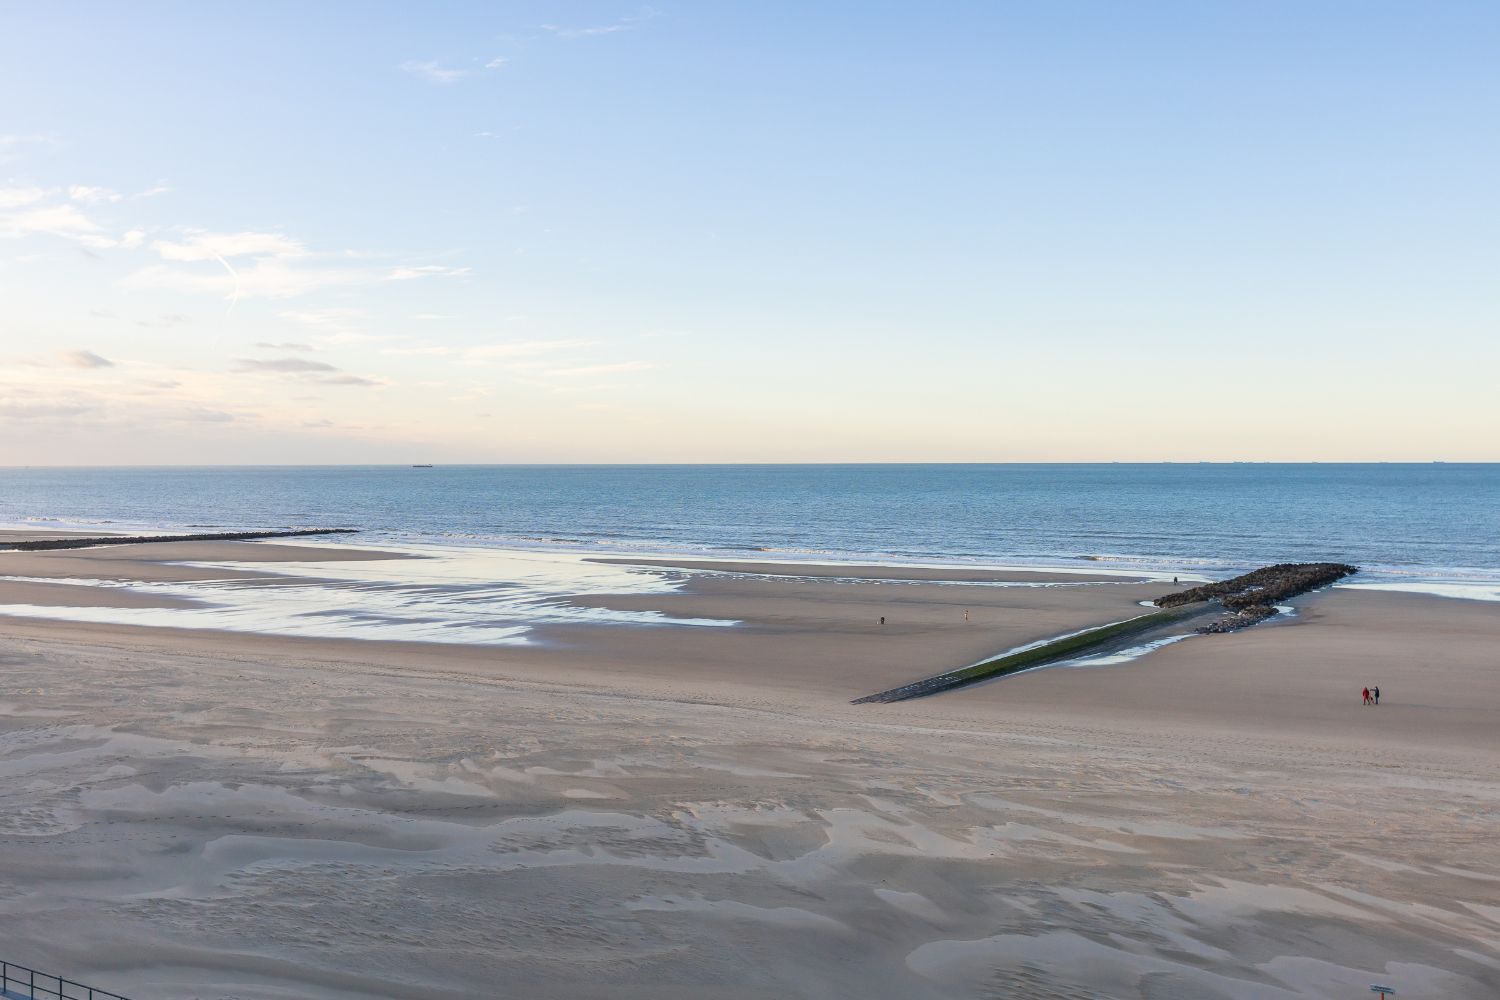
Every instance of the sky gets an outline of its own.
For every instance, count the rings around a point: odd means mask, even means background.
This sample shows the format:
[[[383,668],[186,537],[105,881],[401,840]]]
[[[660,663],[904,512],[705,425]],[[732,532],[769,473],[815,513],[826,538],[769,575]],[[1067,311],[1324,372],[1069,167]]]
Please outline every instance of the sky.
[[[1500,6],[1493,3],[1281,2],[663,3],[0,3],[0,465],[489,462],[1500,460]]]

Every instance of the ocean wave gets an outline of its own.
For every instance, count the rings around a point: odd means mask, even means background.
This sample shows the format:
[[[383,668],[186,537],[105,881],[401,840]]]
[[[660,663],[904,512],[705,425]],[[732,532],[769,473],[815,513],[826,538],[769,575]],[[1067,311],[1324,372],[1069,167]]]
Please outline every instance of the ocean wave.
[[[1500,582],[1479,582],[1457,583],[1437,581],[1405,580],[1406,581],[1358,582],[1339,585],[1339,589],[1345,589],[1384,592],[1394,592],[1490,602],[1500,602]]]

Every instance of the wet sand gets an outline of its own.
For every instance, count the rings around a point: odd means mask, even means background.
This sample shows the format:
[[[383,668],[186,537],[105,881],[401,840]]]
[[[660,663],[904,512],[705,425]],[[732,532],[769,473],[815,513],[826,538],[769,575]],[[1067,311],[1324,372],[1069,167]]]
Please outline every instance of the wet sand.
[[[996,569],[951,567],[872,565],[844,563],[786,562],[758,562],[739,560],[713,560],[625,558],[594,558],[589,561],[603,564],[798,578],[962,582],[1088,582],[1138,580],[1142,577],[1102,570],[1095,572],[1069,571],[1053,569]]]
[[[1294,621],[1181,642],[1127,666],[1047,669],[916,702],[851,707],[850,697],[1138,609],[1162,584],[1019,587],[753,576],[739,570],[690,578],[680,594],[591,598],[598,604],[739,619],[738,629],[577,625],[545,629],[535,647],[485,647],[311,639],[0,618],[0,796],[0,911],[7,919],[7,957],[142,997],[998,997],[1260,998],[1366,996],[1370,982],[1390,982],[1401,997],[1490,998],[1500,991],[1500,665],[1500,605],[1338,589],[1302,601]],[[80,552],[0,554],[0,574],[56,578],[13,587],[62,587]],[[170,552],[139,557],[112,549],[114,578],[173,571]],[[1359,706],[1364,683],[1383,687],[1380,708]],[[53,561],[18,574],[13,558]]]

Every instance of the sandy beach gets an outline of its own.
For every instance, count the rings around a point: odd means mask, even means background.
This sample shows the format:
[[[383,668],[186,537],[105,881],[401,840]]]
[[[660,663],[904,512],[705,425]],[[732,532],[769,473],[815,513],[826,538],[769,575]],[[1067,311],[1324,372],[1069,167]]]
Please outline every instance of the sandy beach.
[[[1369,1000],[1500,1000],[1500,338],[1495,337],[1500,3],[810,3],[272,3],[10,3],[1,21],[0,352],[0,1000]]]
[[[1297,616],[1230,635],[1195,637],[1119,666],[1049,668],[918,701],[853,707],[850,699],[1056,634],[1130,616],[1170,584],[1099,575],[651,561],[632,570],[672,582],[672,592],[577,596],[574,606],[738,623],[732,627],[590,623],[546,624],[524,646],[392,642],[0,616],[0,771],[0,911],[8,918],[4,957],[140,998],[442,997],[998,997],[1250,1000],[1367,996],[1370,983],[1389,983],[1404,998],[1490,998],[1500,993],[1500,720],[1500,604],[1338,589],[1298,600]],[[302,563],[386,559],[366,549],[261,543],[198,543],[0,555],[0,605],[161,607],[130,582],[265,581]],[[1378,709],[1359,705],[1365,683],[1383,688]]]

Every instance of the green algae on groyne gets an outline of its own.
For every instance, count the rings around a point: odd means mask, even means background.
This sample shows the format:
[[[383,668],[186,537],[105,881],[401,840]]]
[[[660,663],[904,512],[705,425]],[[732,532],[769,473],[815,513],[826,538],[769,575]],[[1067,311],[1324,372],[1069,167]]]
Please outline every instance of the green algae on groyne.
[[[932,676],[906,685],[856,699],[851,704],[889,703],[927,696],[1069,658],[1112,642],[1135,637],[1201,615],[1205,608],[1193,606],[1160,610],[1027,646],[974,665]]]
[[[0,550],[23,551],[38,551],[85,548],[98,546],[174,542],[219,541],[244,541],[335,534],[357,533],[358,529],[348,528],[323,528],[265,531],[229,532],[149,536],[128,536],[124,535],[23,540],[0,543]]]

